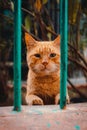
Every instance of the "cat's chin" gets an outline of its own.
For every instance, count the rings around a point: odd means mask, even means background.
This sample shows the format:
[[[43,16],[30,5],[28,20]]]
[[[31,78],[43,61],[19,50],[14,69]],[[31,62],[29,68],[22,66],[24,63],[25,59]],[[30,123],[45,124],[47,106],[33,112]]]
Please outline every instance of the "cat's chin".
[[[33,70],[33,71],[36,75],[40,75],[41,77],[41,75],[45,76],[46,75],[50,75],[56,73],[58,71],[51,71],[47,69],[43,69],[41,70],[37,71],[39,70]]]

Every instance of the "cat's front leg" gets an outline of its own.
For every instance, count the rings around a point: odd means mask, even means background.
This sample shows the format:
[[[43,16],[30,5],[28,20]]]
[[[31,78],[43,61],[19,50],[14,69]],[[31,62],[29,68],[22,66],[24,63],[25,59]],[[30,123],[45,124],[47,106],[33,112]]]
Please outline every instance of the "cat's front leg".
[[[55,103],[56,105],[59,104],[60,100],[60,93],[58,93],[55,97]],[[67,92],[66,101],[69,105],[70,102],[70,99],[68,94]]]
[[[44,105],[43,100],[37,96],[32,94],[31,96],[31,94],[27,94],[26,99],[27,104],[30,105]]]

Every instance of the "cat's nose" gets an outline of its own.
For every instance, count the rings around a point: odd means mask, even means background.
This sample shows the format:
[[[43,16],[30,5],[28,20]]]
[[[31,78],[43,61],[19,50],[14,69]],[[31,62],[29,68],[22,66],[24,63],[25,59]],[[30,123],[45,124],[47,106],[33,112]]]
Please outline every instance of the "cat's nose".
[[[42,63],[45,67],[48,63],[47,61],[43,61]]]

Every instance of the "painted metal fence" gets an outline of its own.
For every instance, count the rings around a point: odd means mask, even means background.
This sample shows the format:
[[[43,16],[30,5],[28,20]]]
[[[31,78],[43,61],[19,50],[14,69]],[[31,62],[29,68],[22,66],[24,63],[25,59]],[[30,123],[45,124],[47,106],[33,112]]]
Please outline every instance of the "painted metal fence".
[[[18,1],[14,1],[14,11],[15,9],[14,14],[14,111],[21,111],[21,0],[16,0]],[[67,46],[68,29],[68,0],[60,0],[60,27],[61,43],[61,71],[60,78],[61,76],[60,81],[60,108],[63,109],[65,108],[66,104],[66,94],[67,78],[67,51],[68,53]]]
[[[15,0],[14,3],[14,110],[17,111],[21,111],[21,0]]]
[[[60,81],[60,108],[63,109],[66,105],[66,92],[67,88],[66,90],[67,82],[67,57],[68,53],[67,55],[68,51],[67,42],[68,38],[67,40],[68,36],[68,0],[60,0],[60,32],[61,38],[61,42],[60,46],[61,44],[60,50],[61,48],[61,65],[60,70],[61,68]]]

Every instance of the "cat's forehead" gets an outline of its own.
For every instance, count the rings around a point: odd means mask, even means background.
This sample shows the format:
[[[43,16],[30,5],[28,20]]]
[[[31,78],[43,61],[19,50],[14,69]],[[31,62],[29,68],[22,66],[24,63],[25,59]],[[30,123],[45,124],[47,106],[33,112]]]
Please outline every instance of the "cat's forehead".
[[[36,53],[47,54],[51,53],[55,53],[59,55],[60,55],[60,48],[58,48],[52,44],[55,42],[51,41],[47,41],[43,42],[45,41],[39,41],[41,42],[37,42],[35,47],[34,47],[29,51],[28,52],[29,55],[34,55]]]
[[[44,42],[38,42],[37,49],[37,51],[42,52],[51,52],[55,50],[55,47],[53,46],[53,42],[46,42],[42,41]]]
[[[37,47],[39,50],[38,51],[42,52],[45,51],[49,51],[47,52],[52,51],[52,42],[39,42]]]

